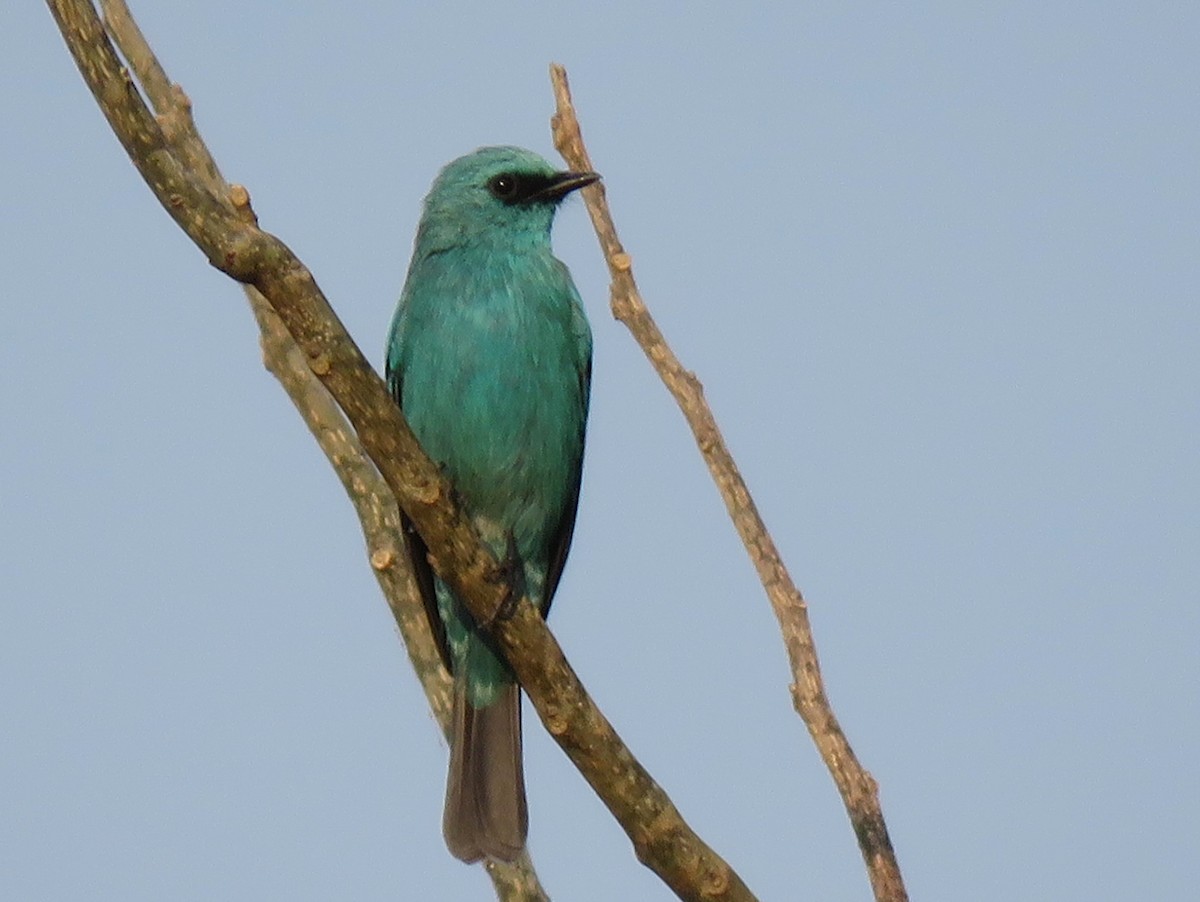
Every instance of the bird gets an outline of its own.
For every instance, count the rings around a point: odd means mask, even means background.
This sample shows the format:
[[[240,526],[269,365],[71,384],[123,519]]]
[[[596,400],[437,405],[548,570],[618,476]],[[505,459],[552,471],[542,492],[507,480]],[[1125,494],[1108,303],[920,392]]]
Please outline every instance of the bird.
[[[550,232],[556,211],[565,196],[600,179],[596,172],[559,170],[532,150],[490,145],[454,160],[441,169],[425,199],[408,272],[388,335],[385,373],[388,387],[424,450],[443,472],[481,537],[543,614],[548,614],[571,544],[579,499],[592,370],[592,335],[584,307],[568,268],[552,254]],[[525,849],[528,821],[522,754],[520,691],[516,676],[490,636],[431,567],[426,546],[408,518],[402,515],[404,539],[428,619],[453,684],[449,766],[442,829],[449,852],[469,864],[484,858],[513,861]]]

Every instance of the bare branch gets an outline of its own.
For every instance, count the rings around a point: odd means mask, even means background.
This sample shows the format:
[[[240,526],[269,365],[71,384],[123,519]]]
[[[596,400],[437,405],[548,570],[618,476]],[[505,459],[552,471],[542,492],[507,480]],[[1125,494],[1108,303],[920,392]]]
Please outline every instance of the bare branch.
[[[345,417],[313,374],[287,330],[262,295],[251,286],[242,285],[259,326],[264,366],[279,380],[335,471],[360,517],[369,559],[396,621],[412,663],[442,728],[446,730],[450,707],[450,680],[443,667],[403,552],[398,512],[394,498],[365,453]],[[187,161],[187,168],[216,196],[231,197],[232,187],[225,181],[195,125],[190,104],[182,89],[170,81],[123,0],[100,0],[106,28],[140,84],[175,156]],[[249,213],[248,201],[238,192],[242,204],[232,208]]]
[[[266,299],[251,285],[242,285],[259,327],[264,365],[281,384],[337,474],[360,519],[370,564],[398,627],[404,647],[443,733],[449,728],[452,682],[443,665],[403,549],[399,511],[395,499],[364,450],[347,420],[310,368],[292,337]],[[195,125],[189,100],[181,88],[170,81],[123,0],[100,0],[104,24],[140,84],[173,151],[213,194],[232,198],[233,208],[253,222],[247,195],[226,182]],[[545,902],[548,898],[526,853],[513,863],[491,862],[488,871],[500,902]]]
[[[907,895],[879,803],[877,784],[856,758],[836,718],[825,692],[805,601],[789,575],[720,432],[697,377],[684,368],[666,342],[641,297],[632,273],[632,261],[620,242],[606,200],[604,184],[597,182],[582,191],[611,275],[611,307],[614,317],[627,326],[681,409],[758,574],[778,619],[795,681],[791,688],[795,709],[803,719],[842,796],[861,849],[877,902],[905,902]],[[551,125],[556,147],[571,169],[593,171],[571,99],[565,67],[555,64],[550,71],[557,104]]]
[[[361,445],[431,550],[431,562],[480,622],[488,623],[546,727],[626,830],[640,859],[653,869],[682,899],[693,900],[750,900],[754,898],[734,871],[690,830],[666,795],[631,754],[587,694],[528,597],[519,599],[510,618],[497,620],[496,614],[511,607],[512,588],[505,583],[504,571],[482,543],[437,468],[421,450],[387,389],[343,328],[310,273],[280,240],[257,227],[245,190],[205,182],[203,158],[186,146],[176,154],[171,133],[177,126],[186,144],[189,124],[155,120],[108,39],[90,0],[47,0],[66,42],[94,96],[132,161],[165,208],[216,268],[260,293],[292,337],[305,364],[346,415]],[[146,91],[164,91],[170,83],[147,64]],[[371,556],[377,572],[396,566],[401,555],[394,553]],[[114,30],[120,28],[115,14],[109,18]]]

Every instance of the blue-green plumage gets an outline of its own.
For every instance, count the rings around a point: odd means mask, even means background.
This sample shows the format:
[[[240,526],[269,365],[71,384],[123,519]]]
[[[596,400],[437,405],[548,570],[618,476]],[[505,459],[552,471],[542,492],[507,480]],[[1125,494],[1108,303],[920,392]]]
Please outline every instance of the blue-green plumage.
[[[538,155],[513,147],[488,147],[454,161],[442,170],[426,199],[406,283],[392,324],[387,353],[387,382],[426,452],[441,465],[491,550],[502,560],[516,551],[530,597],[547,613],[569,547],[579,489],[591,367],[591,336],[582,305],[567,268],[551,254],[550,230],[556,206],[566,194],[597,179],[593,173],[558,172]],[[429,617],[456,685],[444,830],[451,852],[465,860],[515,857],[523,847],[527,821],[521,765],[519,693],[511,670],[451,591],[432,574],[420,538],[409,528],[406,535]]]

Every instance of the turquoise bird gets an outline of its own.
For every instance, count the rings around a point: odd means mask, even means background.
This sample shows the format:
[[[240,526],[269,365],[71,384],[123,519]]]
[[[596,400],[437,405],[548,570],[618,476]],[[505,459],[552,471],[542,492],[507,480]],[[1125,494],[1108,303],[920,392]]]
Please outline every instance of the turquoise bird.
[[[599,179],[596,173],[558,171],[537,154],[516,147],[485,147],[449,163],[439,174],[425,200],[407,278],[388,338],[386,373],[389,388],[427,454],[442,467],[482,537],[499,559],[508,562],[532,601],[547,614],[568,553],[578,504],[590,386],[592,339],[585,312],[567,267],[552,255],[550,232],[556,209],[566,195]],[[406,519],[405,537],[429,620],[455,684],[443,832],[450,852],[468,863],[488,856],[510,862],[524,849],[528,821],[522,761],[519,685],[507,662],[450,589],[431,570],[425,545]]]

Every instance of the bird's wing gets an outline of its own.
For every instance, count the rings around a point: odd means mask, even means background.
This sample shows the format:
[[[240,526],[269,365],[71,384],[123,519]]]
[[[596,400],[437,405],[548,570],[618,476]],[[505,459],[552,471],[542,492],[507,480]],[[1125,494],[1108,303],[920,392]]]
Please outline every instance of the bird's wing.
[[[412,572],[416,582],[430,628],[444,666],[448,672],[453,673],[450,650],[444,622],[439,614],[433,571],[428,559],[427,547],[408,517],[401,510],[401,521],[404,543],[409,556]]]
[[[571,546],[579,498],[582,473],[582,460],[590,395],[592,364],[589,355],[583,368],[579,373],[582,404],[578,442],[580,454],[580,465],[576,467],[569,497],[558,526],[552,535],[548,558],[549,562],[544,588],[544,601],[541,611],[543,617],[547,616]]]
[[[406,514],[401,509],[400,514],[402,536],[409,557],[412,570],[432,634],[439,651],[443,664],[448,672],[453,673],[450,651],[445,626],[438,609],[433,570],[429,562],[427,546]],[[398,405],[402,407],[402,375],[393,365],[392,357],[389,352],[385,375],[391,395]]]

